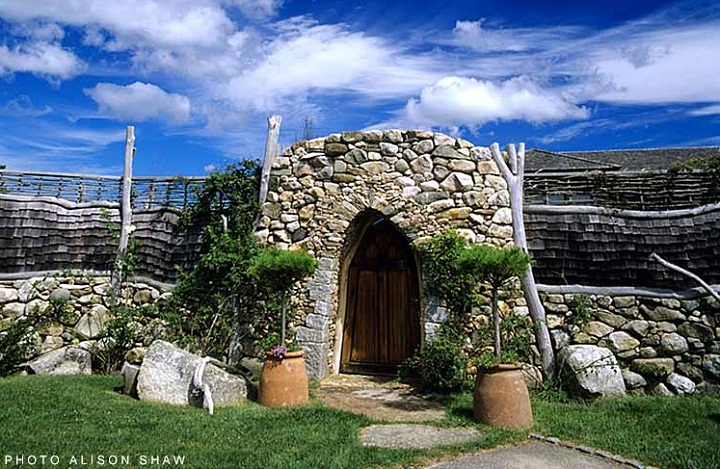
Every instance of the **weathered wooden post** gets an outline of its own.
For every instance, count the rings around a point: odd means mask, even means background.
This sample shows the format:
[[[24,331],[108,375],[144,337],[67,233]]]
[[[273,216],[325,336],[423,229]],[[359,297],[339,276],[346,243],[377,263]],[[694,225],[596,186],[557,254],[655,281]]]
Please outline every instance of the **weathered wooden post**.
[[[508,152],[509,168],[502,155],[498,143],[492,143],[491,148],[492,156],[508,185],[512,218],[514,244],[528,254],[523,215],[523,193],[525,158],[525,143],[519,143],[519,153],[513,144],[508,145]],[[546,322],[545,310],[540,299],[531,266],[521,278],[521,283],[530,314],[535,324],[535,335],[543,366],[543,370],[546,378],[552,381],[555,379],[555,359],[549,332]]]
[[[282,116],[274,115],[268,118],[268,127],[261,178],[259,197],[259,203],[263,204],[266,199],[269,187],[269,179],[272,166],[279,153],[278,143],[280,127],[282,120]]]
[[[120,288],[124,275],[124,269],[123,262],[127,254],[129,239],[132,229],[132,204],[131,200],[132,180],[132,169],[133,159],[135,152],[134,142],[135,142],[134,126],[127,126],[126,133],[124,164],[124,169],[122,183],[122,198],[120,210],[121,224],[121,228],[118,249],[112,273],[111,283],[114,297],[119,298],[120,292]]]

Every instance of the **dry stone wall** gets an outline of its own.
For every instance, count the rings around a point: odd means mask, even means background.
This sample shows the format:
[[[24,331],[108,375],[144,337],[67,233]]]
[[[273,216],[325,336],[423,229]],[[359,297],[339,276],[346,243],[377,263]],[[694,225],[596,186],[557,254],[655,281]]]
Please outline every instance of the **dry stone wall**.
[[[468,141],[433,132],[388,130],[384,131],[348,132],[296,143],[276,160],[271,172],[269,192],[263,207],[257,235],[262,242],[285,249],[306,249],[319,260],[319,267],[299,302],[302,324],[295,327],[297,340],[305,351],[311,378],[321,378],[327,374],[334,357],[336,326],[343,313],[339,311],[340,286],[343,264],[361,231],[363,218],[372,215],[385,217],[414,245],[443,230],[453,228],[473,243],[487,243],[503,247],[512,241],[512,224],[507,187],[487,148],[477,147]],[[421,319],[428,334],[441,319],[432,301],[425,300],[426,311]]]
[[[541,297],[547,311],[547,321],[557,350],[571,344],[592,344],[609,349],[619,361],[627,390],[635,392],[665,395],[701,392],[720,393],[720,304],[711,297],[698,295],[678,298],[640,295],[574,294],[542,293]]]
[[[52,306],[61,303],[64,310],[61,321],[51,322],[36,330],[35,339],[36,350],[35,355],[43,355],[67,346],[84,343],[86,347],[93,341],[101,337],[106,323],[111,319],[111,290],[109,277],[77,275],[70,276],[35,277],[31,278],[0,282],[0,335],[16,321],[30,314],[48,312]],[[143,308],[149,306],[171,294],[146,283],[127,283],[122,286],[120,300],[121,304],[132,307]],[[139,335],[142,341],[138,346],[147,345],[163,330],[163,323],[159,320],[149,316],[145,318],[138,318]]]

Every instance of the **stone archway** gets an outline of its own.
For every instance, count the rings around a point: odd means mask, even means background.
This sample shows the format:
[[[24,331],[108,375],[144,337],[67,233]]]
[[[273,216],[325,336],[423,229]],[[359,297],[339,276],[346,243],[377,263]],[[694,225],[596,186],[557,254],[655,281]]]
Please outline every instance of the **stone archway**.
[[[395,374],[399,365],[419,348],[421,341],[420,327],[421,309],[419,276],[413,251],[406,239],[381,213],[368,211],[357,216],[366,220],[356,246],[349,253],[340,283],[341,305],[339,313],[342,317],[338,330],[343,338],[336,343],[336,354],[340,345],[340,372]]]
[[[295,322],[296,340],[305,351],[309,377],[317,379],[340,370],[346,300],[343,291],[344,272],[349,254],[358,244],[360,213],[380,214],[410,246],[445,229],[455,229],[473,243],[487,243],[502,246],[513,241],[507,188],[487,148],[474,146],[469,142],[433,132],[389,130],[385,131],[347,132],[309,141],[298,142],[278,157],[271,171],[269,189],[256,235],[261,242],[285,249],[306,249],[318,259],[318,268],[297,304],[301,317]],[[422,308],[419,335],[428,338],[443,319],[442,312],[430,298],[424,298],[419,287]]]

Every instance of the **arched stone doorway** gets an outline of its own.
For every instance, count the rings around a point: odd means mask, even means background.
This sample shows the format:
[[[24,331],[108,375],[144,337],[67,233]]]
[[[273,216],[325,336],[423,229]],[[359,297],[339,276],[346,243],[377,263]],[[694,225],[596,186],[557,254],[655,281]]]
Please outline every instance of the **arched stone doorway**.
[[[386,373],[395,374],[399,365],[419,348],[421,341],[420,324],[421,308],[418,272],[412,249],[403,235],[380,213],[363,214],[369,218],[367,226],[354,250],[350,252],[344,283],[345,306],[340,371],[352,373]]]
[[[469,142],[437,133],[409,130],[346,132],[295,144],[276,159],[270,173],[268,191],[256,234],[260,242],[284,249],[307,249],[318,261],[318,268],[295,298],[298,314],[294,327],[296,340],[304,351],[309,377],[319,379],[341,370],[343,350],[352,350],[353,344],[343,348],[348,300],[347,289],[351,264],[364,236],[373,222],[381,220],[376,227],[392,239],[395,253],[382,253],[383,258],[413,266],[408,272],[407,283],[415,286],[420,275],[411,249],[442,230],[455,229],[473,243],[486,243],[503,246],[513,241],[507,186],[487,148],[474,146]],[[361,355],[352,355],[344,362],[346,366],[358,361],[364,365],[394,366],[403,354],[412,353],[410,344],[429,339],[446,317],[444,309],[432,298],[423,296],[421,304],[413,306],[417,323],[405,325],[413,328],[412,339],[403,339],[396,352],[379,346],[367,353],[372,336],[358,333],[353,342],[366,344]],[[380,278],[389,275],[378,266],[366,272],[361,269],[363,262],[381,255],[367,251],[355,262],[356,276]],[[355,331],[378,329],[373,321],[388,321],[389,315],[363,319]],[[394,272],[395,283],[404,281],[401,273]],[[408,293],[402,298],[416,298],[421,293]],[[395,339],[386,326],[384,333]],[[360,282],[355,288],[368,289]],[[386,302],[399,300],[391,296]]]

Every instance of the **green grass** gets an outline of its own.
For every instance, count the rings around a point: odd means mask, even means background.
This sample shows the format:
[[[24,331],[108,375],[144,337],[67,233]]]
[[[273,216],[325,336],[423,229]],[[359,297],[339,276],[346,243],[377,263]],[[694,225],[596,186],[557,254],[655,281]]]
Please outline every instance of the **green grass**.
[[[384,466],[411,467],[424,458],[440,457],[450,451],[470,451],[524,437],[521,433],[495,430],[489,432],[486,440],[449,449],[428,451],[367,448],[358,443],[357,436],[361,428],[374,422],[367,418],[328,408],[317,402],[291,409],[268,409],[251,402],[238,406],[217,408],[215,415],[210,416],[200,409],[141,402],[116,393],[113,388],[121,384],[120,378],[103,376],[18,376],[0,379],[0,458],[10,455],[58,455],[66,467],[72,456],[88,458],[92,455],[129,455],[133,466],[138,466],[142,455],[185,455],[184,468],[285,469],[321,469],[325,468],[360,469]]]
[[[530,432],[608,451],[626,458],[638,460],[645,464],[668,469],[720,469],[720,398],[707,396],[666,398],[645,396],[633,396],[589,402],[561,402],[544,400],[536,397],[532,399],[535,425]],[[448,420],[458,425],[472,423],[472,394],[465,393],[447,398]]]
[[[58,467],[67,467],[71,456],[112,455],[129,455],[133,466],[138,466],[142,455],[178,455],[186,457],[182,468],[288,469],[323,468],[361,469],[381,467],[416,467],[435,458],[523,440],[528,433],[479,427],[487,435],[483,441],[440,450],[394,450],[362,447],[357,440],[358,431],[374,421],[367,418],[328,408],[317,402],[293,409],[267,409],[253,403],[216,409],[216,415],[210,416],[198,409],[141,402],[118,394],[112,389],[121,383],[120,378],[104,376],[18,376],[0,379],[0,465],[12,467],[3,461],[6,455],[58,455],[62,462]],[[533,406],[536,424],[533,432],[595,447],[666,469],[720,469],[720,398],[704,397],[680,398],[629,397],[588,403],[563,403],[534,399]],[[444,426],[472,425],[472,396],[466,393],[442,399],[448,405],[447,420],[436,424]],[[98,463],[86,468],[101,467]]]
[[[611,399],[589,403],[553,403],[534,399],[533,407],[536,423],[535,432],[603,449],[665,469],[720,469],[720,398],[707,396],[662,398],[637,396],[617,399]]]

